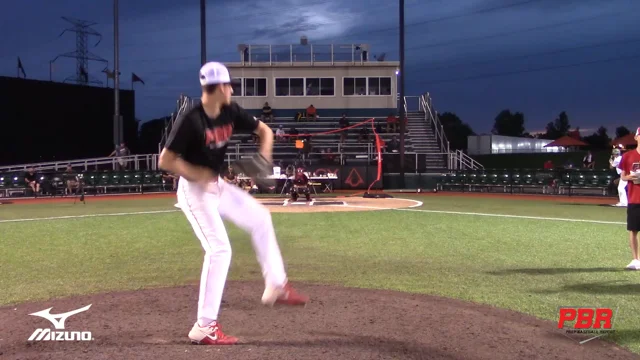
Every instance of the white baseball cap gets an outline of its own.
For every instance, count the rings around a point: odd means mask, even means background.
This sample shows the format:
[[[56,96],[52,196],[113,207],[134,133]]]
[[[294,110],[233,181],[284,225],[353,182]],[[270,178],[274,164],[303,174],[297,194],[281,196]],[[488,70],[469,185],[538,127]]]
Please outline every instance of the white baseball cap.
[[[635,136],[639,136],[640,134],[640,127],[638,127],[635,133]]]
[[[201,67],[199,75],[200,82],[201,86],[218,84],[222,84],[231,83],[230,74],[226,66],[221,63],[217,62],[209,62]]]

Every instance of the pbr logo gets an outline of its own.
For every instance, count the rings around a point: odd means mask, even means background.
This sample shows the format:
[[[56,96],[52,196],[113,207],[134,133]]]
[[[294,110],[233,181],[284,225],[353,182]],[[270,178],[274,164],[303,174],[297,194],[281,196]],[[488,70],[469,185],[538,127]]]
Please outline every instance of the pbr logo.
[[[577,340],[581,345],[587,342],[614,332],[614,322],[618,309],[602,307],[588,307],[564,306],[558,308],[559,315],[557,328],[564,330],[564,334],[578,334],[595,335],[591,337],[583,340]]]
[[[51,314],[50,311],[52,307],[41,311],[29,314],[33,316],[38,316],[48,320],[54,325],[55,330],[48,328],[45,329],[41,328],[36,329],[29,338],[28,341],[89,341],[93,340],[92,333],[89,331],[64,331],[66,319],[73,315],[86,311],[92,306],[90,304],[82,308],[60,314]]]

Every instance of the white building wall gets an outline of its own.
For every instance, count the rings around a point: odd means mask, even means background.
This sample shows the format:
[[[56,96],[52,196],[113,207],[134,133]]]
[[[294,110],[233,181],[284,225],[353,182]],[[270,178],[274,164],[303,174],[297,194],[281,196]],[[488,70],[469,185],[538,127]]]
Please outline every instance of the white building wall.
[[[341,109],[356,108],[360,109],[375,108],[397,108],[397,64],[388,62],[383,65],[357,66],[317,66],[301,66],[297,64],[293,66],[245,66],[233,64],[227,64],[233,78],[266,78],[267,84],[266,96],[256,96],[248,97],[234,96],[234,100],[247,109],[260,109],[267,101],[273,109],[288,109],[303,110],[312,104],[318,109]],[[275,96],[275,78],[328,78],[334,78],[334,96]],[[343,96],[343,77],[391,77],[391,95]]]

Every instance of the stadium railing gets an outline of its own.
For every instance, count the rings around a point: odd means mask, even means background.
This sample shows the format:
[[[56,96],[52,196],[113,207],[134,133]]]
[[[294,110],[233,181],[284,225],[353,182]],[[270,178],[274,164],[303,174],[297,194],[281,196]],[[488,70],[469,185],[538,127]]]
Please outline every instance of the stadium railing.
[[[64,170],[69,164],[75,169],[81,168],[86,171],[91,168],[101,170],[109,169],[114,170],[118,169],[121,161],[130,169],[141,170],[145,169],[152,170],[157,170],[158,154],[137,154],[128,156],[116,157],[108,157],[90,158],[70,160],[56,161],[0,166],[0,173],[25,171],[29,168],[33,168],[37,171],[55,171]]]

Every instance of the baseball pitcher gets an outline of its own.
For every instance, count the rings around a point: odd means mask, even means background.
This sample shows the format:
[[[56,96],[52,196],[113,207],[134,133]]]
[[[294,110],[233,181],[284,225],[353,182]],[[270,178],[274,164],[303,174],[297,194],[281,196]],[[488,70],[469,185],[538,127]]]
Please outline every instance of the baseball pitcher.
[[[228,345],[238,343],[238,338],[223,334],[218,321],[220,305],[231,259],[231,248],[223,220],[229,220],[251,235],[251,240],[266,283],[261,303],[271,306],[277,303],[289,305],[305,305],[309,298],[296,292],[287,281],[287,276],[269,210],[240,188],[224,181],[221,176],[228,142],[234,132],[255,134],[261,139],[259,152],[250,163],[243,164],[242,168],[258,179],[268,172],[272,160],[273,133],[269,127],[249,114],[236,103],[230,100],[233,92],[229,71],[222,63],[210,62],[201,67],[199,75],[202,92],[201,103],[177,118],[159,159],[159,168],[180,175],[177,193],[178,204],[191,225],[205,252],[200,283],[197,320],[189,334],[192,343],[210,345]]]

